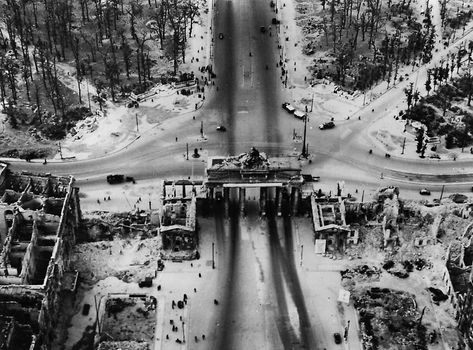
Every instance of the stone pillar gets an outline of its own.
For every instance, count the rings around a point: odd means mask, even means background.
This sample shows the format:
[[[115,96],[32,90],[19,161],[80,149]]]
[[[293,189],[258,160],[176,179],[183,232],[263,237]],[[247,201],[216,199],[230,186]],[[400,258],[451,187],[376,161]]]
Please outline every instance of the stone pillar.
[[[293,215],[297,215],[299,207],[300,191],[300,189],[296,187],[292,187],[291,191],[292,207],[292,211]]]
[[[228,217],[229,215],[229,190],[231,190],[227,187],[226,186],[223,190],[223,194],[224,206],[225,217]]]
[[[240,209],[240,213],[243,215],[245,215],[245,211],[246,193],[246,188],[242,187],[239,190],[239,197]]]
[[[211,200],[215,199],[214,198],[214,188],[212,187],[210,188],[208,188],[208,198]]]
[[[260,192],[260,212],[262,216],[265,216],[266,214],[267,194],[267,188],[265,187],[261,187]]]
[[[187,185],[183,184],[185,185],[182,185],[182,197],[185,198],[186,196],[186,190],[185,186]]]
[[[283,189],[279,187],[277,188],[276,189],[276,200],[277,212],[277,216],[281,216],[282,214],[282,205]]]

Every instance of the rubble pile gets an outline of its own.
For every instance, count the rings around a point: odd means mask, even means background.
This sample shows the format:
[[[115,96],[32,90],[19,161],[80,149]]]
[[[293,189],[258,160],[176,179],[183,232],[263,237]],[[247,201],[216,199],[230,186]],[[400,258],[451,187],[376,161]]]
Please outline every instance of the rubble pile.
[[[137,297],[130,297],[120,298],[111,298],[106,301],[105,311],[102,322],[102,331],[103,337],[110,338],[115,341],[132,341],[143,342],[151,344],[155,334],[157,301],[155,297],[151,296],[147,297],[143,296]]]
[[[373,266],[364,265],[360,265],[351,269],[347,269],[340,272],[342,280],[342,285],[346,287],[350,285],[354,286],[357,282],[370,282],[379,281],[381,273],[380,269]]]
[[[406,292],[393,290],[386,288],[371,287],[367,288],[359,289],[353,292],[353,296],[355,307],[359,313],[360,319],[359,319],[364,348],[368,350],[385,349],[392,349],[394,345],[395,349],[412,349],[427,350],[426,339],[426,328],[418,321],[421,316],[418,310],[414,295]]]
[[[103,342],[99,344],[98,350],[115,350],[119,349],[124,350],[150,350],[150,348],[149,344],[144,342],[130,341],[110,341],[106,342]]]
[[[92,213],[87,215],[84,219],[83,224],[85,228],[85,232],[82,237],[82,241],[88,242],[112,240],[116,237],[121,238],[148,238],[157,236],[157,223],[152,222],[150,213],[142,210],[141,211],[137,211],[121,213]]]
[[[400,278],[405,278],[409,277],[409,274],[414,271],[414,268],[419,271],[425,268],[431,268],[431,263],[421,258],[413,260],[405,260],[396,262],[392,260],[387,260],[383,265],[383,269],[391,274]]]
[[[105,241],[79,244],[74,247],[71,264],[79,271],[82,282],[91,284],[110,276],[114,276],[126,282],[137,282],[148,276],[154,276],[159,258],[159,252],[161,248],[161,241],[159,237],[154,237],[141,240],[133,239],[124,240],[118,239],[111,241]]]

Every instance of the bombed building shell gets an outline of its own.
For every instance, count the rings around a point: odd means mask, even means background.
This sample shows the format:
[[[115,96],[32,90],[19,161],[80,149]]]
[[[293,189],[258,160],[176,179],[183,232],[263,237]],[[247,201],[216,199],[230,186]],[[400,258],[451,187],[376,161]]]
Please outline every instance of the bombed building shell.
[[[9,325],[0,338],[0,348],[13,349],[49,349],[54,336],[53,331],[57,325],[60,298],[62,294],[74,290],[78,275],[69,270],[69,260],[81,216],[78,193],[73,177],[59,177],[48,174],[17,173],[10,170],[6,164],[0,163],[0,236],[2,247],[0,255],[0,317],[2,324]]]
[[[163,181],[163,194],[162,211],[160,232],[162,237],[163,247],[162,257],[165,259],[173,259],[177,258],[192,259],[197,257],[198,237],[198,224],[196,218],[196,192],[195,183],[185,180],[180,180],[176,181]]]

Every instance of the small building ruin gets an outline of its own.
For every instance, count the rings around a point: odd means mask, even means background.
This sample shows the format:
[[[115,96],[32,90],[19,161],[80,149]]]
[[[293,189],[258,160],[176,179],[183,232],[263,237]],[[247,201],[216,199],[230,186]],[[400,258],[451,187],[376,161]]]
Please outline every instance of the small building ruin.
[[[194,184],[189,181],[183,180],[171,182],[169,181],[163,181],[163,197],[160,232],[162,238],[163,250],[162,255],[163,259],[192,259],[198,257],[198,224],[196,218],[196,189]]]
[[[358,244],[358,230],[350,227],[346,222],[345,215],[345,204],[344,200],[341,196],[333,197],[319,197],[314,193],[310,198],[315,239],[325,241],[325,246],[327,250],[336,251],[344,251],[346,246],[350,244]]]
[[[2,248],[0,255],[0,317],[11,334],[0,338],[0,348],[15,349],[49,349],[54,336],[54,330],[57,326],[61,293],[66,293],[74,289],[77,282],[77,274],[69,270],[69,261],[81,217],[78,193],[78,188],[74,186],[74,178],[24,172],[19,173],[11,171],[6,164],[1,164],[0,171],[0,233]]]

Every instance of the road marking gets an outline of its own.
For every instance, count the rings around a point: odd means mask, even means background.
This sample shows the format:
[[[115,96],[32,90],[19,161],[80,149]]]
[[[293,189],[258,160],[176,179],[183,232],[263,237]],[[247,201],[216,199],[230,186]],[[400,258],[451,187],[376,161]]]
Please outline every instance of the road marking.
[[[250,112],[247,110],[239,110],[241,111],[237,111],[237,113],[244,113],[248,114]]]
[[[346,129],[348,130],[344,130],[346,131],[342,133],[340,137],[342,139],[346,138],[347,136],[351,134],[352,130],[350,129]]]

